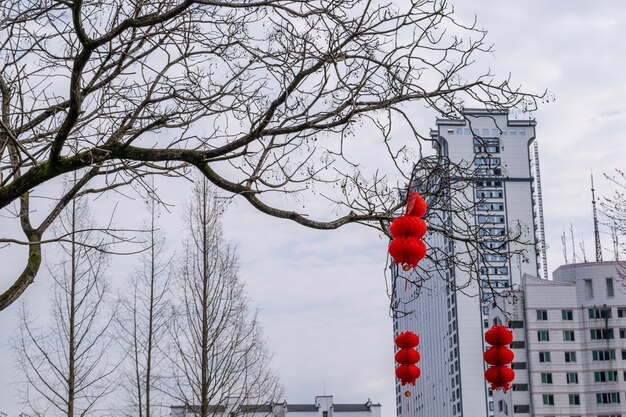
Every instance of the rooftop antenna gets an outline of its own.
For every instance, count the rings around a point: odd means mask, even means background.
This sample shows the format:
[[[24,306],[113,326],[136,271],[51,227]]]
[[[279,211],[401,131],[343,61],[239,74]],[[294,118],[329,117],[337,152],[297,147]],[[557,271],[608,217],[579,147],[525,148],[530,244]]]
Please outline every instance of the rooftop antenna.
[[[586,263],[587,263],[586,252],[584,242],[584,234],[581,234],[581,239],[580,246],[583,256],[583,262]]]
[[[563,227],[563,232],[561,236],[562,245],[563,249],[563,253],[565,265],[566,265],[570,262],[568,262],[567,253],[566,234],[564,229]]]
[[[593,210],[594,232],[595,242],[596,262],[602,262],[602,250],[599,231],[598,225],[598,221],[596,207],[595,193],[593,179],[593,175],[591,172],[591,182],[592,202]]]
[[[576,257],[577,259],[576,252],[576,248],[574,236],[573,227],[572,223],[570,223],[570,231],[572,246],[573,253],[572,258],[572,263],[576,263]]]
[[[540,170],[539,157],[538,144],[536,140],[534,143],[534,155],[535,163],[536,183],[537,205],[539,218],[540,234],[540,246],[542,262],[542,270],[544,279],[548,279],[547,254],[546,245],[545,230],[543,209]]]

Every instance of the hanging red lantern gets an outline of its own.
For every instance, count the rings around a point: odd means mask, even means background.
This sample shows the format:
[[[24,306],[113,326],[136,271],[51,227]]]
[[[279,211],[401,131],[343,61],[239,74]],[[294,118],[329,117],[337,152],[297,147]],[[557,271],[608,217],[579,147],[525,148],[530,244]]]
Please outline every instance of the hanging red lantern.
[[[427,209],[427,205],[425,201],[418,192],[410,192],[407,200],[407,204],[406,208],[405,215],[412,216],[423,217]]]
[[[426,254],[426,245],[418,238],[411,237],[407,238],[397,238],[391,241],[388,249],[389,253],[397,264],[402,264],[405,271],[416,267],[420,260],[424,258]]]
[[[410,331],[406,331],[399,334],[395,339],[395,343],[399,348],[404,349],[408,349],[413,348],[419,345],[419,337],[414,333]]]
[[[402,385],[410,384],[411,385],[415,385],[415,380],[420,377],[421,371],[417,366],[413,365],[400,365],[395,372],[397,378],[401,380]]]
[[[417,363],[420,359],[420,354],[415,349],[409,348],[402,348],[396,353],[395,358],[396,362],[402,365],[408,365]]]
[[[484,354],[484,358],[485,362],[491,365],[505,365],[512,362],[514,358],[514,354],[512,350],[505,346],[493,346],[486,350]]]
[[[490,344],[496,346],[508,345],[512,342],[513,336],[511,331],[505,326],[499,325],[494,326],[485,333],[485,341]]]
[[[413,216],[405,216],[407,215],[396,218],[390,225],[390,231],[394,239],[412,237],[422,238],[425,234],[427,229],[426,223],[421,218]]]
[[[491,389],[494,390],[502,389],[506,392],[510,387],[510,382],[514,380],[515,373],[510,367],[506,366],[490,366],[485,372],[485,377],[487,381],[491,383]]]

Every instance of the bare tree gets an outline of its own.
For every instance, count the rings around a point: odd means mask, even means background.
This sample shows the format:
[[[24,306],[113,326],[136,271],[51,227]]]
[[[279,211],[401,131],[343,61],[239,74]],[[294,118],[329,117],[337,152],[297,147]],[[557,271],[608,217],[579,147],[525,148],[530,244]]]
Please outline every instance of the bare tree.
[[[612,229],[613,244],[616,257],[619,257],[619,252],[626,253],[626,175],[623,170],[616,169],[611,175],[605,173],[605,178],[611,181],[615,186],[613,193],[607,196],[603,196],[600,202],[601,213],[603,214],[605,224]],[[626,273],[623,275],[626,277]]]
[[[55,178],[86,167],[89,178],[101,178],[99,192],[140,181],[147,174],[187,175],[187,167],[196,167],[208,180],[232,196],[241,196],[263,213],[320,229],[333,229],[354,221],[380,227],[401,204],[397,190],[411,180],[412,166],[408,161],[416,159],[404,142],[393,141],[395,122],[408,126],[419,154],[423,138],[408,109],[420,103],[440,114],[455,117],[466,102],[493,108],[518,106],[532,110],[539,96],[527,94],[475,65],[481,55],[492,50],[485,40],[486,30],[458,20],[446,0],[408,0],[396,3],[365,0],[156,0],[151,2],[119,0],[30,1],[6,0],[0,6],[0,210],[19,200],[21,207],[16,216],[26,238],[8,237],[1,241],[24,245],[29,251],[23,271],[0,296],[0,311],[22,295],[39,270],[42,238],[50,222],[32,226],[28,206],[30,192],[40,190]],[[372,135],[377,130],[380,156],[387,155],[386,165],[366,166],[359,161],[357,135]],[[334,202],[334,211],[315,218],[298,201]],[[272,199],[271,194],[297,194],[293,199]],[[396,166],[397,172],[379,171],[382,166]],[[72,199],[69,192],[60,201]]]
[[[77,232],[90,229],[91,223],[86,201],[82,199],[74,199],[60,215],[57,234],[68,236],[68,240],[59,244],[61,260],[48,268],[53,279],[51,302],[51,324],[38,329],[24,307],[21,313],[19,334],[15,341],[16,353],[25,378],[24,385],[25,400],[36,415],[78,417],[98,415],[106,397],[114,388],[112,376],[117,367],[114,361],[109,360],[113,343],[109,333],[113,315],[108,306],[108,287],[104,276],[108,263],[107,255],[96,249],[106,242],[94,237],[92,231]]]
[[[182,296],[172,330],[173,348],[171,355],[171,366],[174,371],[171,394],[182,405],[193,405],[195,415],[206,417],[211,414],[209,405],[222,405],[228,400],[234,406],[244,404],[253,406],[278,399],[281,392],[277,377],[270,368],[270,357],[267,352],[255,314],[250,311],[244,285],[238,275],[238,261],[235,249],[224,240],[220,221],[223,205],[214,187],[204,178],[196,183],[186,217],[188,227],[178,284]]]
[[[128,366],[124,380],[129,397],[132,414],[138,417],[151,417],[162,402],[156,398],[162,390],[161,382],[166,378],[166,372],[163,367],[165,358],[162,351],[157,345],[163,344],[167,338],[167,327],[171,321],[171,305],[168,297],[170,288],[171,272],[171,257],[166,250],[164,233],[160,230],[158,222],[160,211],[158,203],[150,194],[146,202],[150,217],[144,226],[148,236],[145,242],[145,250],[142,254],[141,268],[130,277],[127,289],[121,298],[121,311],[117,318],[118,334],[125,352]]]

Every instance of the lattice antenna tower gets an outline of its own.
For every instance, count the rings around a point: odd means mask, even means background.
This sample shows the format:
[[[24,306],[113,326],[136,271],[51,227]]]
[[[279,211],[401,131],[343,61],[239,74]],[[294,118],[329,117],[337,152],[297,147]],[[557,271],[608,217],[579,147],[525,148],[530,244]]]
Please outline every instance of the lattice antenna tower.
[[[534,153],[536,181],[537,207],[539,220],[540,234],[540,242],[539,242],[541,254],[543,278],[548,279],[547,253],[546,244],[544,220],[542,196],[540,170],[539,157],[538,144],[536,140],[534,143]]]
[[[596,262],[602,262],[602,250],[599,231],[598,224],[597,212],[596,207],[595,193],[593,179],[593,175],[591,172],[591,186],[592,200],[593,212],[594,230],[595,246],[596,258]]]
[[[563,253],[565,265],[567,265],[569,262],[567,256],[567,251],[566,234],[564,228],[561,237],[562,246],[563,250]]]
[[[576,259],[577,257],[576,252],[576,248],[574,235],[573,226],[571,222],[570,224],[570,231],[572,246],[573,253],[572,256],[572,263],[576,263]]]

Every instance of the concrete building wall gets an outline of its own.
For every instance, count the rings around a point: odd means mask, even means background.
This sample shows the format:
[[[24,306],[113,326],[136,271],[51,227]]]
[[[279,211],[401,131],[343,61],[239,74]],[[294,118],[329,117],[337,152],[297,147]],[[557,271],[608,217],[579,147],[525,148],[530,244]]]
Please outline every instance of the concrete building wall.
[[[508,323],[523,320],[524,333],[515,332],[514,341],[525,341],[524,352],[514,349],[517,362],[523,360],[522,353],[526,355],[527,369],[516,370],[515,384],[529,380],[530,398],[523,399],[515,392],[494,394],[496,417],[511,416],[503,412],[502,408],[510,410],[528,400],[531,415],[538,417],[559,416],[617,416],[626,415],[626,290],[623,285],[626,262],[600,262],[560,266],[553,274],[554,282],[527,276],[512,297],[495,299],[504,311],[493,310],[490,321],[498,319]],[[522,305],[524,310],[523,314],[518,310]]]

